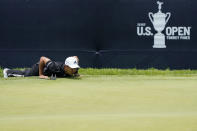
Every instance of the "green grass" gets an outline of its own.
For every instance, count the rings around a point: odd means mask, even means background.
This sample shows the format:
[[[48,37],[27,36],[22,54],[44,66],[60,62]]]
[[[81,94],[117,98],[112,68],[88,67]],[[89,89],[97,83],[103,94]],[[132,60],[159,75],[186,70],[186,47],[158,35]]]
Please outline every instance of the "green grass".
[[[197,76],[195,71],[177,72],[173,75],[161,74],[153,75],[147,71],[142,71],[140,75],[134,73],[136,69],[130,70],[117,70],[119,76],[109,72],[103,75],[107,69],[99,70],[87,69],[89,70],[81,69],[82,78],[78,79],[67,79],[63,78],[55,80],[42,80],[37,77],[23,78],[10,78],[8,79],[0,78],[0,131],[84,131],[193,131],[197,130]],[[132,74],[125,74],[125,71],[128,71]],[[190,77],[186,76],[183,76],[188,73]],[[111,70],[116,72],[115,68]],[[176,74],[182,74],[179,76]],[[161,73],[162,71],[157,71]]]

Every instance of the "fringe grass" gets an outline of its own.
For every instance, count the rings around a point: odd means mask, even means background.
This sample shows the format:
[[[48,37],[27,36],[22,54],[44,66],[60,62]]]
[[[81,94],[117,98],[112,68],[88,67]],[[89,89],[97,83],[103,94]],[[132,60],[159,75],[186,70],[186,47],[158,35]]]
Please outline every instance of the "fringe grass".
[[[197,77],[197,70],[189,70],[191,69],[185,70],[169,70],[171,69],[161,70],[152,68],[148,69],[134,69],[136,68],[130,69],[124,69],[108,68],[101,69],[91,68],[81,68],[79,71],[80,74],[83,75],[121,75],[144,75],[153,76],[158,75],[169,76],[167,75],[174,76],[192,76],[196,75]],[[0,68],[0,77],[3,77],[3,70],[4,69]]]

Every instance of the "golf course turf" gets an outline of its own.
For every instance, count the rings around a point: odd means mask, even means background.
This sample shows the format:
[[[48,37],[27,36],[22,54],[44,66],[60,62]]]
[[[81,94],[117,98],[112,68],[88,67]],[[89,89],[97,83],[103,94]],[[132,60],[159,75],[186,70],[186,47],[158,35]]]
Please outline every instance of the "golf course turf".
[[[74,79],[68,78],[60,78],[56,80],[44,80],[37,77],[21,78],[7,78],[9,79],[0,78],[0,131],[197,131],[197,75],[196,73],[189,75],[118,75],[82,75],[81,78]]]

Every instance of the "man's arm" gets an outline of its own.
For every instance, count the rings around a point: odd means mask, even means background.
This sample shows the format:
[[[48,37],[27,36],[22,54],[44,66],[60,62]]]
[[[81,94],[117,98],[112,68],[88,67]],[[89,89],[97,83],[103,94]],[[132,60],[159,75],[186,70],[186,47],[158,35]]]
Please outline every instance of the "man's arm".
[[[49,76],[44,76],[43,73],[44,67],[49,60],[50,62],[50,59],[46,57],[42,56],[41,58],[40,56],[39,69],[39,78],[43,79],[47,79],[48,77]]]

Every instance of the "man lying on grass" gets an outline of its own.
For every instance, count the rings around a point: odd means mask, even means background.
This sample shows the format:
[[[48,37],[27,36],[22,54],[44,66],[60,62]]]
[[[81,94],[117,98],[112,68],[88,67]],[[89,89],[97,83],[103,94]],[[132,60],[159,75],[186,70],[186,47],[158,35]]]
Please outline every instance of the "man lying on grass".
[[[32,66],[32,68],[30,68],[23,70],[14,70],[6,68],[3,70],[4,78],[11,77],[22,77],[35,76],[39,76],[39,78],[44,79],[48,79],[50,75],[51,76],[53,75],[59,77],[60,77],[79,76],[78,71],[78,69],[80,68],[79,64],[78,66],[79,60],[77,56],[74,56],[66,58],[65,63],[57,62],[53,61],[46,57],[42,56],[40,59],[40,61]]]

